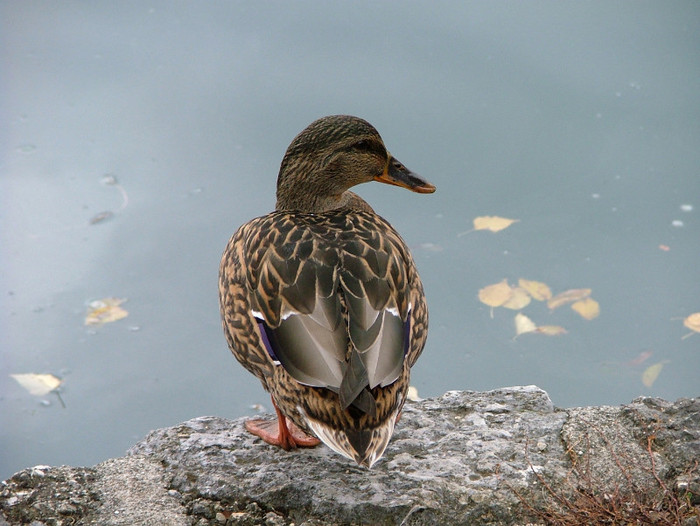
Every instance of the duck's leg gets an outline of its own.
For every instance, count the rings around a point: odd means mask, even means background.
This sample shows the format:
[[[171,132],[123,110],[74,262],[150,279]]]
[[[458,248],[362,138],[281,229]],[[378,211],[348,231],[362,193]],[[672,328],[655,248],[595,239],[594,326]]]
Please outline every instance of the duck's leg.
[[[303,431],[290,420],[285,417],[272,399],[272,402],[277,414],[277,420],[252,419],[245,422],[245,427],[250,433],[259,437],[269,444],[278,446],[287,451],[297,447],[313,447],[319,444],[320,440],[307,434]]]

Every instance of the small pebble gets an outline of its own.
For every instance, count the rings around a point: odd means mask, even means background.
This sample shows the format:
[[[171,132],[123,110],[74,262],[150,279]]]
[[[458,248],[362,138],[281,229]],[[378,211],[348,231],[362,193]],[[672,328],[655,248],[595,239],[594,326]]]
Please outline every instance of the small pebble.
[[[284,526],[285,522],[283,517],[280,516],[273,512],[268,512],[265,516],[265,526]]]

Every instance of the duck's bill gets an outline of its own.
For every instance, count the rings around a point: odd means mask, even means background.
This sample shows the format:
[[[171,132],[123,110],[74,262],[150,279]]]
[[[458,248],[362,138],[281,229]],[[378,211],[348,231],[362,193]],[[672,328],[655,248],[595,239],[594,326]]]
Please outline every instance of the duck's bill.
[[[390,184],[406,188],[417,193],[433,193],[436,189],[436,187],[408,169],[394,157],[390,157],[388,162],[382,174],[375,176],[375,180],[383,183]]]

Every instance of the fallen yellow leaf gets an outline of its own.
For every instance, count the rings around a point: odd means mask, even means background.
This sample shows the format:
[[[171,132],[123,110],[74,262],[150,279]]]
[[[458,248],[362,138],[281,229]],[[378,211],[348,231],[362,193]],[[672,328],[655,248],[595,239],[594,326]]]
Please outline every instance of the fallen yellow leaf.
[[[518,282],[519,286],[527,291],[534,300],[541,301],[547,300],[552,297],[552,293],[548,285],[544,283],[536,281],[523,279],[521,278]]]
[[[548,300],[547,306],[553,310],[564,305],[583,299],[589,296],[591,292],[591,289],[570,289],[561,293],[560,293]]]
[[[589,297],[582,300],[577,301],[570,306],[575,311],[585,319],[587,320],[591,320],[595,318],[600,314],[600,310],[599,305],[597,301]]]
[[[520,287],[512,289],[512,294],[510,298],[502,305],[503,307],[515,310],[519,310],[525,307],[531,302],[531,298],[526,291],[526,290]]]
[[[662,369],[667,362],[668,364],[668,359],[654,364],[646,368],[642,375],[642,380],[643,384],[647,387],[651,387],[655,383]]]
[[[498,232],[508,227],[512,224],[519,221],[518,219],[510,219],[497,216],[482,216],[474,218],[473,222],[474,230],[488,230],[492,232]]]
[[[478,296],[480,301],[485,304],[492,307],[497,307],[502,305],[508,301],[513,295],[513,290],[507,282],[507,279],[503,279],[501,282],[487,286],[479,290]]]
[[[551,336],[556,336],[560,335],[567,334],[567,330],[560,326],[550,325],[545,325],[543,326],[538,326],[535,331],[540,334]]]
[[[522,313],[518,313],[515,317],[515,323],[516,337],[520,335],[525,333],[534,332],[537,328],[535,323],[529,318]]]
[[[89,325],[93,326],[116,321],[124,318],[128,316],[128,312],[119,306],[127,300],[125,299],[115,298],[111,297],[93,301],[89,305],[89,309],[85,319],[85,325]]]
[[[697,312],[690,315],[683,320],[683,324],[692,331],[696,332],[700,332],[700,312]],[[681,338],[684,339],[694,334],[691,332]]]
[[[25,374],[10,374],[17,382],[31,394],[37,396],[43,396],[54,390],[61,385],[62,380],[51,374],[41,374],[27,373]]]
[[[407,399],[411,401],[416,402],[423,400],[423,399],[419,397],[417,388],[413,386],[409,386],[406,397],[407,397]]]

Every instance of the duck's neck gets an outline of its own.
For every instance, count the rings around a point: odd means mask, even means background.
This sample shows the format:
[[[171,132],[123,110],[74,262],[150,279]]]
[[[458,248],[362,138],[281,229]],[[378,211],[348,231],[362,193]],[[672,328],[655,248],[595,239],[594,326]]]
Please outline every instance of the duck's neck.
[[[308,193],[295,195],[277,195],[276,211],[293,211],[311,213],[322,213],[339,210],[358,211],[374,212],[370,205],[359,196],[351,191],[346,191],[341,194],[336,196],[321,196]]]

